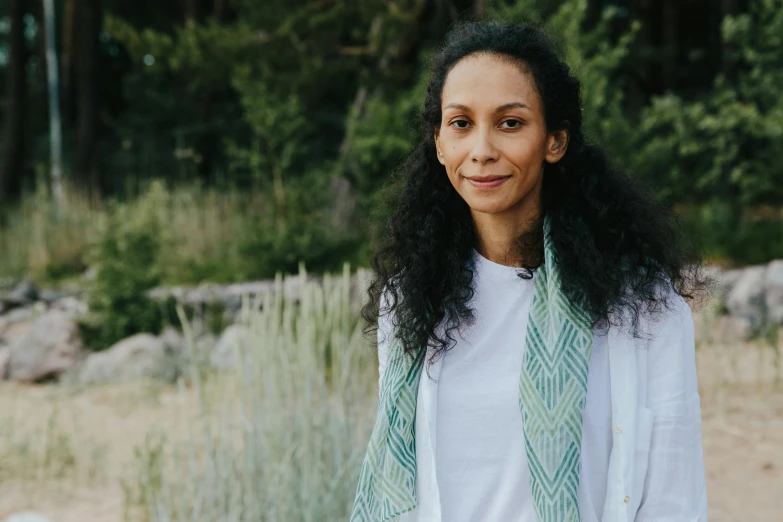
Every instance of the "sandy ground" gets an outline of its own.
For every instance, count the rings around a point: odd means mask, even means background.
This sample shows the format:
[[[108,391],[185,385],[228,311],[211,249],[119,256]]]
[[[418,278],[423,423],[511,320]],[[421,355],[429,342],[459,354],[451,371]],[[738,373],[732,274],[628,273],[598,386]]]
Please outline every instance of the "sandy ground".
[[[133,489],[138,461],[133,449],[143,445],[157,428],[166,432],[170,439],[182,438],[185,420],[196,413],[173,388],[147,383],[139,383],[68,391],[56,386],[24,386],[5,383],[0,386],[0,518],[11,513],[29,509],[50,516],[53,522],[120,522],[126,519],[126,492]],[[697,353],[702,401],[704,448],[711,522],[741,521],[746,522],[783,520],[780,506],[783,499],[783,383],[776,387],[775,380],[783,376],[772,349],[748,345],[722,346],[699,346]]]

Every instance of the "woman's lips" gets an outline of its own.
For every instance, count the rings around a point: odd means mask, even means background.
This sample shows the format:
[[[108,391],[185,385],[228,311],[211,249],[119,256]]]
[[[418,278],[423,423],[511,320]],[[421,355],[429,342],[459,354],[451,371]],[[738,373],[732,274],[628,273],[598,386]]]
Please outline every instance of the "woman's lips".
[[[485,181],[479,179],[471,178],[466,178],[470,184],[479,189],[491,189],[497,187],[501,185],[512,176],[506,176],[504,177],[499,177],[495,178]]]

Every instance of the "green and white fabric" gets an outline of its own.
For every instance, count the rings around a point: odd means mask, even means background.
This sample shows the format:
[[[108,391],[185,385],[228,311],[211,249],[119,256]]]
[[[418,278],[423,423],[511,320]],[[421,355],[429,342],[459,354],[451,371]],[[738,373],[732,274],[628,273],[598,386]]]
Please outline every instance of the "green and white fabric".
[[[587,388],[588,363],[592,346],[592,329],[589,317],[571,304],[562,291],[547,221],[545,225],[545,262],[537,272],[526,336],[526,343],[519,383],[519,402],[536,516],[539,522],[580,521],[577,497],[579,481],[582,420]],[[416,458],[415,435],[416,399],[424,361],[424,351],[414,360],[403,355],[400,343],[394,338],[390,344],[388,362],[381,385],[378,415],[361,471],[351,521],[372,522],[390,520],[416,507]]]

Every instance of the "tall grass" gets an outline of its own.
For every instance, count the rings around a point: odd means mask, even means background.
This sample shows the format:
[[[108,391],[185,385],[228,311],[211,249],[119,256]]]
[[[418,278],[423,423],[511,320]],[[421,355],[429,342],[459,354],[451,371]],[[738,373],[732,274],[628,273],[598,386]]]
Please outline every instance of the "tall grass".
[[[346,266],[341,276],[326,276],[321,284],[306,281],[304,270],[300,268],[299,283],[302,289],[299,302],[283,300],[283,278],[277,277],[274,295],[268,293],[258,302],[245,302],[241,321],[251,332],[246,341],[235,347],[235,371],[208,379],[193,365],[190,378],[195,394],[180,385],[183,396],[196,397],[199,415],[184,420],[188,432],[187,442],[175,445],[165,435],[152,439],[138,453],[139,481],[127,487],[130,504],[137,503],[134,518],[157,522],[324,521],[347,519],[354,495],[358,474],[377,406],[377,361],[361,332],[357,299],[352,297],[350,272]]]
[[[15,207],[4,210],[0,220],[0,277],[30,277],[39,282],[57,283],[80,275],[87,266],[101,263],[93,254],[93,245],[115,231],[101,224],[117,222],[146,225],[154,221],[159,251],[156,255],[156,266],[167,284],[209,282],[228,282],[271,277],[278,271],[296,272],[297,260],[304,260],[311,266],[322,270],[339,269],[343,260],[355,259],[356,238],[330,232],[321,214],[324,210],[309,203],[293,204],[282,229],[266,194],[258,190],[222,189],[208,188],[196,183],[169,186],[161,181],[150,181],[133,197],[118,199],[90,198],[67,187],[63,206],[56,205],[43,184],[37,192],[26,195]]]
[[[96,218],[105,211],[100,201],[86,197],[72,190],[66,190],[62,207],[55,205],[44,183],[39,183],[37,192],[27,195],[14,209],[7,209],[3,216],[5,222],[0,228],[0,276],[23,277],[34,277],[38,279],[55,279],[71,274],[79,273],[85,267],[85,257],[90,239],[96,232]]]

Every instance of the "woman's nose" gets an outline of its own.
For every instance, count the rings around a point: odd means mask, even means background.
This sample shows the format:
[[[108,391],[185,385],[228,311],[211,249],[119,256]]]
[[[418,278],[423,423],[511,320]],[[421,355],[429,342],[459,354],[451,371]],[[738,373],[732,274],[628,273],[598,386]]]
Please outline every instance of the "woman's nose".
[[[475,141],[471,153],[471,161],[482,164],[498,159],[498,151],[493,141],[492,133],[486,129],[477,129],[475,136]]]

